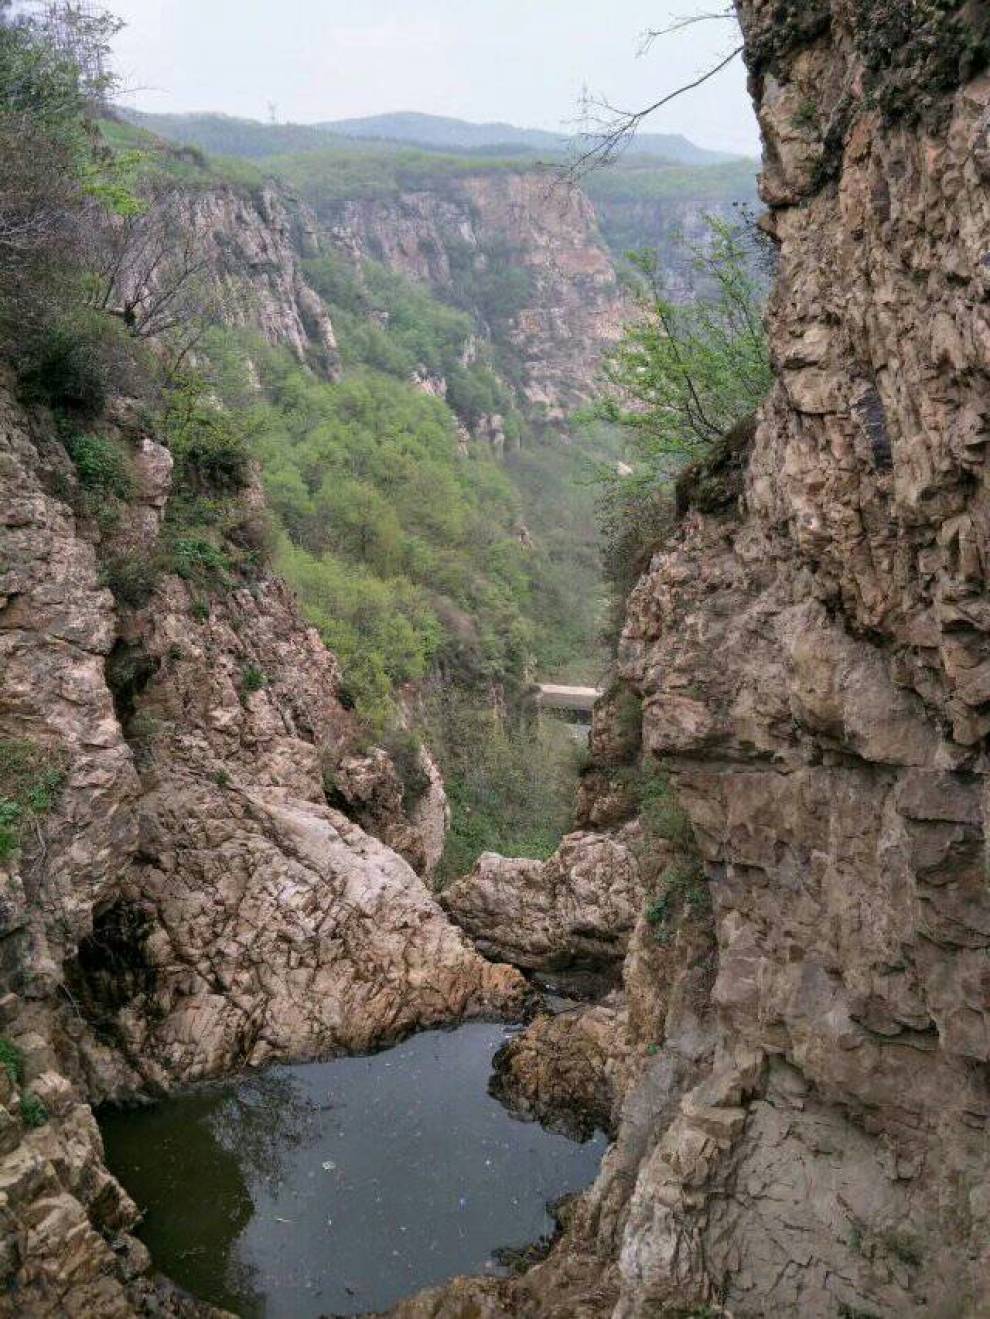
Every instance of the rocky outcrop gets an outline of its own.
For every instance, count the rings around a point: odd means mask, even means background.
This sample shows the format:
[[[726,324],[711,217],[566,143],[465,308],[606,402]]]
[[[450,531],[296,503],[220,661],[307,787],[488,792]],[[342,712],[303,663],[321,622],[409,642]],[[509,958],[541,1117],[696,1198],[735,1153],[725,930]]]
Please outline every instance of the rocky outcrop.
[[[554,419],[589,399],[603,349],[617,338],[627,311],[609,255],[600,238],[593,209],[583,193],[538,170],[501,170],[445,177],[429,190],[405,192],[394,198],[348,200],[326,205],[319,214],[331,243],[356,261],[369,256],[410,278],[430,284],[440,295],[470,309],[482,327],[520,364],[524,401]],[[495,275],[514,279],[511,303],[505,304],[505,291],[492,281]]]
[[[642,1021],[664,1022],[658,1049],[629,1073],[615,1145],[559,1248],[520,1282],[478,1284],[410,1303],[400,1314],[645,1315],[726,1311],[736,1316],[977,1315],[987,1312],[990,898],[986,880],[986,449],[990,376],[984,324],[990,217],[986,196],[990,76],[970,76],[986,17],[978,5],[906,11],[896,4],[740,2],[752,82],[767,148],[763,187],[781,266],[768,320],[778,378],[750,442],[743,481],[711,499],[716,470],[685,488],[680,523],[632,594],[620,650],[620,681],[642,704],[643,763],[663,768],[688,819],[707,880],[715,954],[709,968],[685,963],[672,996],[669,962],[624,972]],[[588,781],[583,813],[604,827],[624,805],[608,754]],[[601,707],[597,748],[623,745],[615,701]]]
[[[615,1130],[615,1106],[621,1091],[620,1075],[627,1048],[627,1024],[622,1006],[607,1002],[588,1008],[569,1009],[554,1015],[543,1014],[496,1053],[490,1091],[516,1113],[529,1116],[578,1140],[588,1140],[596,1129]]]
[[[0,622],[5,825],[19,748],[42,776],[29,792],[18,848],[5,841],[0,862],[0,1165],[4,1304],[29,1314],[131,1314],[145,1304],[147,1256],[126,1234],[137,1212],[103,1167],[100,1140],[86,1101],[163,1087],[265,1060],[370,1048],[416,1029],[465,1016],[519,1011],[526,987],[516,971],[484,961],[449,922],[419,877],[397,853],[327,804],[323,774],[349,751],[352,717],[339,700],[339,668],[280,583],[263,572],[210,593],[169,572],[160,577],[146,606],[121,608],[104,584],[99,557],[127,545],[152,555],[171,476],[171,458],[122,411],[114,441],[131,447],[135,495],[106,534],[70,510],[82,508],[72,465],[43,418],[32,421],[3,394],[0,398],[0,523],[3,569]],[[421,835],[424,856],[438,847],[433,825]],[[244,513],[249,518],[258,492],[247,489]]]
[[[617,971],[626,951],[627,941],[643,903],[644,882],[629,838],[580,833],[569,836],[549,861],[509,860],[490,852],[482,855],[469,875],[449,886],[441,896],[445,909],[485,955],[527,969],[559,972],[568,970]]]
[[[183,231],[196,236],[196,258],[218,298],[212,309],[225,324],[257,330],[271,343],[289,348],[299,360],[309,362],[331,376],[339,369],[340,362],[334,330],[324,303],[303,277],[299,255],[311,255],[316,221],[307,208],[271,183],[252,193],[232,186],[209,187],[180,193],[176,202]]]
[[[373,748],[363,753],[349,753],[338,761],[332,773],[331,800],[338,800],[347,815],[406,859],[419,875],[431,876],[442,857],[450,821],[450,809],[439,768],[426,746],[417,745],[412,752],[412,762],[405,770],[412,783],[404,783],[395,763],[382,748]]]

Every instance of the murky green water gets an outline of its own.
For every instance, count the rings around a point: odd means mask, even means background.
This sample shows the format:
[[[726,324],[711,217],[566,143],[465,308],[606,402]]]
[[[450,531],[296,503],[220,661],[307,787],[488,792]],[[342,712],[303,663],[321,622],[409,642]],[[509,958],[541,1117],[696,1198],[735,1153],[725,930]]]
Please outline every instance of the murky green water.
[[[244,1316],[303,1319],[383,1309],[417,1290],[459,1273],[496,1272],[493,1249],[530,1243],[552,1228],[545,1203],[591,1183],[605,1148],[603,1136],[582,1145],[513,1118],[486,1092],[492,1056],[510,1033],[501,1025],[471,1024],[453,1031],[424,1033],[378,1055],[268,1070],[249,1080],[199,1091],[138,1111],[105,1111],[100,1117],[109,1165],[146,1213],[140,1233],[161,1269],[190,1292]]]

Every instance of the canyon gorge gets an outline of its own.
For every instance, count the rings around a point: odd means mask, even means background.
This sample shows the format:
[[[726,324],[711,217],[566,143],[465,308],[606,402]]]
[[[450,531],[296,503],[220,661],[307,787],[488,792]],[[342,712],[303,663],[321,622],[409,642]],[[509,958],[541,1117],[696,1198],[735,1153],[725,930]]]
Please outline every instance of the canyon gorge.
[[[986,855],[988,674],[986,445],[990,439],[990,25],[980,4],[918,4],[909,24],[897,0],[737,0],[749,81],[763,136],[760,226],[777,253],[766,319],[775,380],[760,410],[676,475],[670,523],[640,564],[592,728],[567,834],[549,857],[480,854],[469,870],[435,886],[452,814],[438,753],[367,729],[373,683],[353,683],[318,610],[313,529],[317,448],[293,472],[254,458],[240,471],[199,433],[175,443],[120,381],[88,426],[128,462],[111,518],[94,506],[85,450],[6,368],[0,382],[0,757],[20,833],[0,861],[0,1314],[49,1316],[222,1315],[170,1283],[138,1236],[140,1208],[106,1166],[94,1106],[159,1098],[265,1066],[372,1052],[432,1028],[479,1020],[517,1025],[495,1056],[491,1092],[514,1113],[580,1139],[603,1130],[610,1141],[594,1184],[557,1206],[557,1234],[502,1276],[458,1277],[399,1302],[394,1319],[977,1316],[990,1314],[990,898]],[[210,172],[203,127],[135,119],[171,169],[182,227],[201,236],[198,286],[241,354],[216,388],[223,412],[241,392],[289,450],[303,402],[328,434],[340,419],[316,388],[336,387],[376,353],[423,291],[458,318],[436,359],[390,367],[450,461],[504,463],[527,444],[574,445],[571,415],[594,398],[598,365],[633,311],[610,233],[664,243],[675,221],[664,201],[606,201],[535,166],[418,163],[356,189],[314,151],[247,185]],[[511,616],[478,568],[467,595],[434,603],[448,672]],[[546,533],[509,503],[480,559],[515,563]],[[387,695],[405,730],[436,673],[397,674]],[[506,661],[482,676],[496,707],[535,675]],[[289,588],[265,546],[265,507],[278,512]],[[442,595],[451,570],[444,543],[421,572]],[[703,181],[676,218],[690,231],[706,202]],[[397,499],[414,478],[415,458],[386,474]],[[137,581],[135,546],[157,555],[154,579]],[[195,503],[215,539],[176,519]]]

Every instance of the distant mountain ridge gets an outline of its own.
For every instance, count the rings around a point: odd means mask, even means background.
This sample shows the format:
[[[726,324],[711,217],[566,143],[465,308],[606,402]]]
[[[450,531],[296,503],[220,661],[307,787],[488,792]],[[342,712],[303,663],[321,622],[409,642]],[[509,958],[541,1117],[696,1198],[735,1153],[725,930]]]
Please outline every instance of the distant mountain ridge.
[[[475,123],[459,119],[414,112],[396,112],[324,122],[314,126],[338,136],[355,138],[405,142],[416,146],[461,150],[488,150],[499,147],[523,148],[529,151],[543,151],[558,155],[567,152],[582,141],[580,135],[559,133],[546,130],[521,128],[505,122]],[[700,148],[680,134],[643,134],[636,137],[629,147],[629,153],[657,157],[674,163],[698,166],[720,164],[741,158],[737,155]]]
[[[259,158],[264,156],[318,150],[334,143],[396,144],[436,152],[460,153],[565,156],[581,148],[581,136],[520,127],[500,122],[478,124],[458,119],[411,112],[398,112],[312,124],[272,123],[215,113],[157,114],[125,108],[120,113],[130,122],[169,139],[198,146],[212,153]],[[744,157],[700,148],[681,135],[641,134],[630,145],[627,155],[692,167],[704,167],[742,161]]]

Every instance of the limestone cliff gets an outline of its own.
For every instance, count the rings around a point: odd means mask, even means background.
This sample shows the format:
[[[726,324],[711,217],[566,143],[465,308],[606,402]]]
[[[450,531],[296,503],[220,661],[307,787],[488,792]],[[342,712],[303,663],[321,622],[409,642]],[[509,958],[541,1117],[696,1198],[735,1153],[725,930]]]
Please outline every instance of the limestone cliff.
[[[766,226],[780,245],[780,272],[768,316],[777,380],[745,452],[743,479],[718,458],[681,485],[681,521],[633,592],[620,649],[616,693],[599,707],[584,815],[606,829],[630,810],[629,765],[666,776],[689,825],[695,879],[668,865],[641,883],[645,917],[628,939],[625,984],[629,1023],[610,1056],[630,1049],[615,1145],[549,1261],[512,1284],[461,1282],[398,1308],[402,1316],[707,1314],[821,1316],[982,1315],[990,1312],[987,1124],[990,1120],[990,896],[987,884],[987,446],[990,390],[987,264],[990,247],[990,77],[973,75],[987,54],[985,6],[740,0],[751,82],[764,134]],[[550,1085],[544,1025],[520,1048],[510,1081],[537,1110]],[[706,963],[700,920],[715,939],[710,978],[682,991]],[[599,1051],[582,1042],[577,1053],[602,1074]],[[508,889],[504,904],[525,903],[525,887]],[[560,1066],[577,1066],[570,1043]]]
[[[217,294],[216,315],[226,324],[257,329],[270,343],[289,348],[299,359],[330,375],[340,366],[335,333],[324,304],[302,275],[300,258],[314,250],[316,221],[310,210],[272,183],[251,192],[228,185],[194,187],[178,192],[175,203],[182,230],[195,236],[197,262]]]
[[[476,316],[483,331],[510,354],[519,372],[523,400],[556,418],[589,398],[603,348],[618,336],[626,309],[609,255],[600,238],[592,205],[578,188],[564,186],[553,174],[508,169],[441,178],[432,189],[404,192],[394,198],[345,200],[320,207],[320,219],[331,243],[354,258],[371,257],[409,277],[430,284],[440,296],[462,304]],[[501,292],[486,280],[500,265],[526,277],[526,285],[507,307],[500,304]]]

